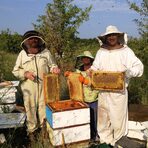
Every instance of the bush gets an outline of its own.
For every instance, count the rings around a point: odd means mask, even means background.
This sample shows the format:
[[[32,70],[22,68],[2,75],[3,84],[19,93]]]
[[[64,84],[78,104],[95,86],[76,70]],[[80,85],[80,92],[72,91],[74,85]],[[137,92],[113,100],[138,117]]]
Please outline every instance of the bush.
[[[15,64],[16,58],[17,58],[17,54],[13,54],[5,51],[0,51],[0,81],[7,80],[15,80],[17,79],[13,76],[12,71]]]

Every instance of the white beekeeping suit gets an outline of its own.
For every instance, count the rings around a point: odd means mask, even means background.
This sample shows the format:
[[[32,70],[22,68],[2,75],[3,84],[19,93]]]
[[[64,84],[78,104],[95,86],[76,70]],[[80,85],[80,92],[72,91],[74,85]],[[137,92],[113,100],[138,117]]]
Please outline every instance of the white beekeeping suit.
[[[124,72],[126,73],[125,84],[126,82],[126,87],[124,91],[120,92],[99,91],[98,114],[98,133],[100,137],[100,142],[110,144],[114,147],[115,144],[121,137],[126,135],[128,131],[128,104],[127,106],[128,100],[128,93],[126,88],[127,88],[129,81],[130,77],[140,77],[143,73],[143,66],[142,62],[138,59],[132,50],[126,45],[125,44],[127,44],[127,35],[123,33],[118,31],[118,29],[114,26],[108,26],[105,33],[98,37],[102,41],[102,43],[107,43],[105,42],[106,38],[106,35],[111,34],[119,34],[120,36],[119,40],[121,41],[125,40],[124,43],[125,47],[124,45],[119,49],[109,50],[102,45],[100,49],[99,49],[97,53],[91,69],[95,71],[98,70],[103,71],[120,72]],[[123,41],[119,44],[123,45]]]

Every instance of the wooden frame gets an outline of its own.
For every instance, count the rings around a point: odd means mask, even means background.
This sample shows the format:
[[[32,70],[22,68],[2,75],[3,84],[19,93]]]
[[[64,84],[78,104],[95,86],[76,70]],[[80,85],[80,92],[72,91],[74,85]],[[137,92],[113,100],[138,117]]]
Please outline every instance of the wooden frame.
[[[44,73],[43,79],[44,91],[44,95],[45,103],[47,104],[51,102],[57,101],[61,100],[58,98],[60,98],[59,93],[59,82],[58,75],[56,74],[49,74],[45,75]]]
[[[87,108],[87,105],[83,102],[82,102],[75,100],[60,100],[62,101],[51,102],[46,105],[54,112],[57,112],[70,110],[77,109]]]
[[[125,80],[124,82],[125,74],[122,72],[118,72],[102,71],[93,71],[92,74],[91,81],[92,85],[94,88],[95,89],[107,91],[123,91],[125,88]]]
[[[70,99],[79,101],[83,101],[84,96],[83,95],[83,88],[82,84],[79,80],[79,76],[81,76],[81,74],[79,73],[74,72],[72,73],[67,77],[67,81],[69,90]]]
[[[44,84],[43,83],[44,87],[44,96],[46,104],[50,103],[48,102],[53,102],[61,100],[60,99],[60,94],[59,90],[60,92],[59,83],[59,79],[57,74],[44,74],[43,78]],[[81,76],[81,74],[80,73],[76,73],[74,72],[67,77],[67,82],[69,91],[70,99],[72,100],[83,101],[83,88],[82,84],[79,80],[79,76]]]

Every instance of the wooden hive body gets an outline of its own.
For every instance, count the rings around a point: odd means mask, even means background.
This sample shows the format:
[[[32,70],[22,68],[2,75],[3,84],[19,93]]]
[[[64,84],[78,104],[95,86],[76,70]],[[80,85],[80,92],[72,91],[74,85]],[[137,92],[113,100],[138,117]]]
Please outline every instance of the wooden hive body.
[[[124,74],[125,73],[120,72],[116,72],[100,71],[94,71],[93,70],[91,79],[92,85],[95,89],[109,91],[123,91],[125,87]]]
[[[84,141],[90,139],[90,112],[89,108],[83,101],[83,92],[82,85],[78,80],[77,82],[79,74],[77,73],[73,73],[73,74],[69,76],[67,81],[69,90],[70,98],[71,99],[65,100],[60,100],[59,95],[59,82],[58,75],[50,74],[44,76],[44,91],[46,106],[46,107],[47,129],[49,133],[50,140],[53,146],[63,145],[62,144],[62,134],[64,137],[65,144],[76,142]]]

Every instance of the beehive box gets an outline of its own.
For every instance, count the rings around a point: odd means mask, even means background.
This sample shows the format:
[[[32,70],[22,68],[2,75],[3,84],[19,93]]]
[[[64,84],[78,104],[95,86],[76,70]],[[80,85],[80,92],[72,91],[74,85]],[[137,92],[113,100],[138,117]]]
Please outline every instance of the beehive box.
[[[129,104],[128,113],[129,118],[128,125],[129,123],[128,128],[128,134],[127,136],[131,138],[135,138],[140,140],[144,140],[144,141],[148,140],[148,105],[138,104]]]
[[[51,128],[50,124],[47,123],[47,130],[49,134],[50,140],[53,146],[59,146],[65,144],[69,144],[82,141],[88,140],[90,136],[90,125],[88,124],[78,126],[74,126],[66,128],[62,128],[56,129]]]
[[[58,146],[63,144],[63,138],[65,144],[76,142],[84,141],[90,139],[90,113],[89,108],[83,101],[83,93],[82,84],[78,81],[78,77],[81,75],[77,73],[72,73],[74,74],[70,75],[67,79],[70,97],[70,99],[66,100],[60,100],[59,95],[59,82],[58,75],[51,74],[45,75],[44,76],[44,93],[46,105],[46,107],[47,129],[49,133],[50,140],[53,146]]]
[[[26,118],[26,114],[23,112],[17,112],[19,111],[16,106],[16,98],[15,94],[17,91],[16,87],[18,86],[19,82],[19,81],[8,81],[4,82],[1,82],[0,85],[0,129],[14,128],[21,127],[23,126]],[[16,109],[17,113],[14,112]]]
[[[92,74],[91,81],[92,85],[95,89],[109,91],[123,91],[125,88],[125,82],[124,80],[125,76],[123,72],[112,72],[108,71],[110,72],[106,71],[93,71]]]
[[[18,82],[16,81],[7,81],[5,82],[1,82],[0,85],[0,113],[8,113],[12,112],[15,108],[16,102],[16,98],[15,94],[17,91],[16,87],[18,84]]]

